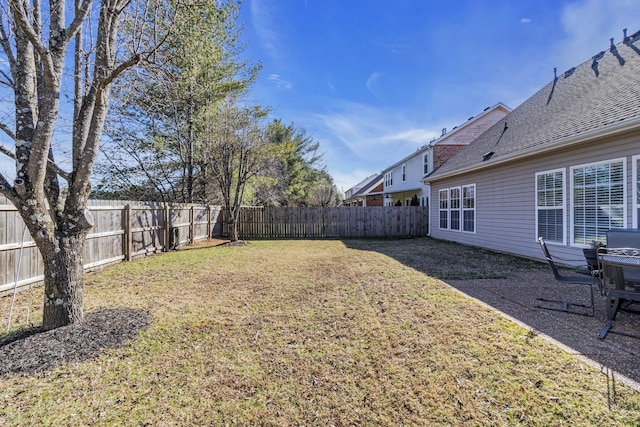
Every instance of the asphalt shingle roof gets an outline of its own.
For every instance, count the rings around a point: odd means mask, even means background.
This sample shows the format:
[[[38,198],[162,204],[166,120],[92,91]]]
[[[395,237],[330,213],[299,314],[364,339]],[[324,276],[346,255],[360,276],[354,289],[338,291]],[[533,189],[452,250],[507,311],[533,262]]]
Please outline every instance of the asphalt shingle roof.
[[[363,195],[367,193],[370,189],[379,184],[380,180],[381,180],[383,175],[379,174],[354,194],[353,193],[352,197],[354,196]]]
[[[572,138],[598,131],[618,123],[640,118],[640,31],[612,48],[602,52],[580,65],[565,72],[558,72],[557,77],[450,159],[430,175],[430,180],[445,175],[449,175],[486,165],[550,147]],[[488,159],[483,160],[484,155],[492,152]]]

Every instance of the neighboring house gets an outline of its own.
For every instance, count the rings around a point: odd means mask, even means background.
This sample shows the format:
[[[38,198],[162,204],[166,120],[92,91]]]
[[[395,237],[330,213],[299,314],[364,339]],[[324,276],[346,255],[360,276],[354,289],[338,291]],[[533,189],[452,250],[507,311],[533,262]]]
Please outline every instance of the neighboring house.
[[[345,200],[342,205],[349,206],[383,206],[383,178],[381,174],[377,175],[373,175],[367,178],[360,183],[345,192]]]
[[[454,127],[449,133],[444,128],[439,138],[420,148],[415,152],[392,165],[383,171],[385,206],[390,206],[399,203],[403,205],[409,205],[414,196],[420,206],[429,206],[429,185],[422,182],[423,178],[436,169],[448,159],[479,136],[512,110],[501,102],[491,107],[487,107],[482,113],[475,117],[470,117],[464,124]]]
[[[599,53],[584,63],[559,74],[543,88],[446,162],[424,181],[431,185],[430,236],[535,258],[543,257],[537,239],[541,235],[550,246],[552,253],[571,263],[584,263],[581,249],[589,246],[595,240],[603,241],[609,228],[639,228],[640,202],[640,31],[628,38],[625,31],[624,41]]]

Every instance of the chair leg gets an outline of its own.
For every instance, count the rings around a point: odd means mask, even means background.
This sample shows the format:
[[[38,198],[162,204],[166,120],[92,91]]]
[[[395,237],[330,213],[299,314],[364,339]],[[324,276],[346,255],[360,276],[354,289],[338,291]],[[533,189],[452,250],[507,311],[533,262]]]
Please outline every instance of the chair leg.
[[[633,301],[623,301],[623,299],[618,297],[607,297],[607,318],[608,320],[604,327],[600,330],[599,337],[600,339],[604,339],[608,333],[616,334],[630,337],[640,339],[640,335],[620,330],[613,329],[614,320],[620,308],[625,308],[627,304]]]
[[[609,331],[610,331],[613,325],[613,321],[609,320],[605,325],[600,332],[599,337],[600,339],[604,339]]]
[[[581,304],[567,301],[559,300],[555,300],[540,298],[536,299],[543,302],[561,304],[562,307],[553,307],[538,305],[534,306],[537,308],[555,311],[567,312],[568,313],[593,317],[595,313],[593,298],[592,294],[592,300],[590,305]],[[587,313],[576,311],[570,309],[570,306],[584,308],[592,310]]]
[[[621,298],[617,297],[612,298],[610,297],[607,299],[609,299],[607,307],[607,318],[610,322],[611,321],[615,320],[615,318],[622,302]]]
[[[594,281],[590,287],[590,291],[591,307],[591,317],[594,317],[595,315],[595,306],[594,295],[595,279]]]
[[[625,336],[637,339],[640,339],[640,335],[620,330],[613,329],[613,321],[609,320],[601,330],[599,336],[600,339],[604,339],[608,333],[616,334]]]

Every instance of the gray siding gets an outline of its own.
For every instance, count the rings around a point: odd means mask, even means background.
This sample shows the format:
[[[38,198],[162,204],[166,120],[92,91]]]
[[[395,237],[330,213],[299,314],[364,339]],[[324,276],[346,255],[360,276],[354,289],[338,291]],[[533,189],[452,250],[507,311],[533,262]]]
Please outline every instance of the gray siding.
[[[449,178],[430,182],[432,196],[430,234],[433,238],[438,238],[539,259],[543,257],[537,241],[535,214],[535,173],[564,168],[566,177],[565,198],[566,203],[565,232],[567,245],[550,245],[551,254],[567,260],[575,260],[574,264],[583,263],[582,247],[571,247],[571,232],[570,167],[620,158],[626,158],[627,228],[633,228],[633,213],[632,156],[640,154],[640,131],[614,140],[601,140],[529,158]],[[476,234],[444,230],[439,229],[439,189],[467,184],[476,184]]]

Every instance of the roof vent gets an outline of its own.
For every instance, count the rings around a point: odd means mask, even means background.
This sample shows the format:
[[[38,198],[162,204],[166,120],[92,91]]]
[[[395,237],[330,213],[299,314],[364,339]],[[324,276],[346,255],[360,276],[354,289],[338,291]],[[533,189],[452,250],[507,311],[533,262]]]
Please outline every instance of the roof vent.
[[[624,65],[625,64],[625,60],[622,57],[618,52],[616,47],[614,44],[614,38],[611,38],[610,41],[610,51],[618,60],[620,65]]]
[[[604,51],[599,52],[599,53],[592,57],[592,63],[591,68],[592,68],[594,72],[596,77],[598,77],[599,76],[598,63],[604,56]]]
[[[489,151],[483,155],[483,161],[486,161],[490,159],[494,154],[494,152],[493,151]]]
[[[564,73],[564,78],[567,78],[573,74],[576,68],[574,67],[572,67]]]
[[[639,40],[640,40],[640,31],[637,32],[628,37],[627,36],[627,29],[622,30],[624,34],[624,38],[623,42],[628,45],[630,45],[634,43]]]
[[[486,111],[490,109],[492,107],[487,107],[482,111]]]
[[[442,136],[446,135],[447,131],[446,127],[444,128],[442,128],[442,132],[441,136]]]

